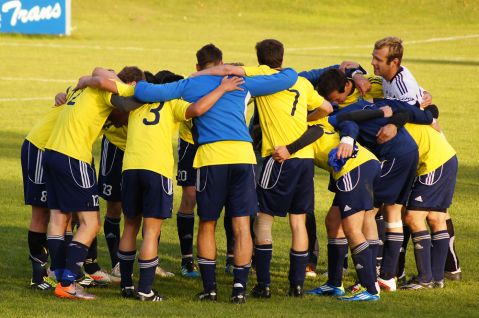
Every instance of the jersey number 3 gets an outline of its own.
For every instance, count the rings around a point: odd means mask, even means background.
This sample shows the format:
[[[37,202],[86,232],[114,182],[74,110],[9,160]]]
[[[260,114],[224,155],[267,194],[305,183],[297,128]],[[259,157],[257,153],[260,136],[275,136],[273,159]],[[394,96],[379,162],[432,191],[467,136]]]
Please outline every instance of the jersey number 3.
[[[143,124],[148,125],[155,125],[159,123],[160,119],[160,112],[164,104],[164,102],[161,102],[157,107],[150,109],[150,112],[154,114],[154,119],[150,121],[146,118],[143,119]]]

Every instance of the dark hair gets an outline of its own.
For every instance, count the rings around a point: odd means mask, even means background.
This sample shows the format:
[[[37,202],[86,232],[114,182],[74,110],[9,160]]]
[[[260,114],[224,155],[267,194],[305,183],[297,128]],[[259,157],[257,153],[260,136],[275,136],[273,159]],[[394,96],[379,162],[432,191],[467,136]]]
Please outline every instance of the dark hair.
[[[284,48],[282,43],[274,39],[266,39],[256,44],[256,51],[257,55],[258,63],[262,65],[266,65],[272,68],[278,68],[282,66],[284,52]]]
[[[345,73],[338,69],[330,69],[321,74],[317,82],[316,89],[319,94],[325,98],[327,98],[328,95],[337,90],[339,93],[343,93],[345,90],[345,86],[348,81],[347,77]]]
[[[177,81],[184,79],[185,78],[181,75],[176,74],[168,70],[162,70],[157,73],[157,74],[153,75],[150,71],[145,71],[146,81],[150,83],[157,84],[162,84],[169,83]]]
[[[133,82],[137,82],[145,79],[145,75],[142,70],[135,66],[125,66],[117,75],[123,82],[128,83]]]
[[[199,50],[197,51],[196,55],[197,59],[197,63],[200,69],[201,70],[205,69],[208,64],[219,65],[222,61],[222,51],[213,44],[212,45],[211,43],[204,46]]]

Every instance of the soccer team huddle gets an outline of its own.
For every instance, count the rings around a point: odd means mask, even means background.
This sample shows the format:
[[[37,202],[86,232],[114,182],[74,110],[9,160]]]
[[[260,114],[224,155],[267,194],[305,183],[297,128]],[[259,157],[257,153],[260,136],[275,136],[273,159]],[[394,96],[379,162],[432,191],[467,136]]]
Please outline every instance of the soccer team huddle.
[[[152,288],[155,275],[165,276],[174,275],[158,266],[158,248],[163,220],[172,218],[173,202],[174,155],[172,139],[179,133],[176,181],[183,191],[176,218],[181,256],[181,275],[187,278],[201,278],[203,289],[195,296],[202,301],[217,301],[215,227],[223,210],[227,242],[227,260],[225,270],[233,275],[231,303],[245,303],[247,295],[258,298],[271,298],[272,229],[274,217],[288,217],[292,236],[289,273],[289,296],[301,297],[305,294],[336,297],[345,301],[374,301],[380,299],[380,290],[444,288],[444,278],[460,280],[461,272],[453,244],[454,228],[448,212],[454,192],[458,165],[456,154],[439,127],[439,108],[432,103],[432,95],[420,87],[408,69],[402,65],[403,47],[400,38],[388,37],[375,42],[371,62],[375,75],[370,75],[355,61],[301,72],[282,67],[284,50],[282,43],[271,38],[255,44],[259,66],[247,67],[239,63],[223,64],[221,50],[210,43],[197,51],[197,72],[186,78],[166,70],[153,74],[135,67],[125,67],[119,72],[96,67],[91,76],[82,76],[76,86],[56,95],[55,105],[31,130],[24,141],[21,154],[24,185],[25,203],[32,206],[32,218],[28,234],[28,241],[33,272],[31,288],[53,291],[60,298],[91,300],[97,298],[83,287],[119,283],[122,297],[145,301],[162,301],[167,298]],[[327,281],[313,290],[303,290],[305,277],[316,277],[317,240],[314,210],[315,165],[331,174],[328,189],[335,195],[325,219],[327,238]],[[103,228],[111,260],[111,273],[102,270],[97,263],[97,234],[100,230],[99,197],[107,200]],[[407,281],[405,275],[405,252],[411,235],[418,274]],[[345,289],[342,281],[348,265],[348,246],[357,276],[357,284]],[[98,180],[92,153],[93,144],[103,134]],[[195,207],[199,219],[196,259],[193,250]],[[253,289],[246,288],[252,266],[257,276]],[[136,288],[132,276],[136,258],[140,267]],[[251,120],[247,123],[246,110],[249,104],[255,108]],[[141,229],[142,244],[137,252],[136,239]],[[121,214],[125,224],[120,235]]]

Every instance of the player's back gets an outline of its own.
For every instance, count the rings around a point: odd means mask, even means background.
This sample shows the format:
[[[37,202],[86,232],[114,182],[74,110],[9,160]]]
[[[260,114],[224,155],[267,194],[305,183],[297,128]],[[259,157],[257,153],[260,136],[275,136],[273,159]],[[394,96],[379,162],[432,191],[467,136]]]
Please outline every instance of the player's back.
[[[50,109],[48,113],[46,114],[35,124],[26,137],[26,139],[34,145],[41,150],[44,150],[46,143],[47,143],[54,128],[57,120],[65,105],[59,105],[61,106],[56,106]]]

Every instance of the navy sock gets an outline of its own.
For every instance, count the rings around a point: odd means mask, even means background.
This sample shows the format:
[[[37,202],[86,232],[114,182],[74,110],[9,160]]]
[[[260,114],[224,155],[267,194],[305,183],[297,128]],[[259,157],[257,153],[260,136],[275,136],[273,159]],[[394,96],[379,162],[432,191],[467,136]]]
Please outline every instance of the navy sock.
[[[411,233],[408,226],[404,225],[403,228],[403,242],[400,251],[400,253],[398,261],[397,277],[399,277],[405,274],[405,267],[406,257],[407,247],[411,234]]]
[[[248,278],[249,273],[251,266],[251,264],[246,264],[248,265],[240,266],[234,265],[233,270],[234,281],[233,282],[233,289],[236,291],[243,291],[246,289]]]
[[[194,225],[194,220],[195,222],[194,214],[186,214],[178,211],[177,216],[177,227],[180,246],[182,257],[182,266],[189,262],[193,260],[193,247]]]
[[[400,251],[403,241],[403,233],[386,232],[386,240],[384,246],[383,254],[383,258],[380,271],[380,277],[383,279],[390,279],[396,276],[398,260]]]
[[[312,264],[315,268],[316,267],[318,259],[318,255],[319,251],[317,249],[317,230],[316,221],[314,213],[306,213],[306,227],[308,238],[308,264]]]
[[[292,249],[290,251],[290,263],[289,276],[288,276],[290,284],[293,286],[297,286],[298,285],[303,286],[304,283],[306,267],[308,262],[308,251],[296,251]]]
[[[444,279],[444,272],[445,264],[449,247],[449,243],[450,239],[449,234],[447,230],[442,230],[444,231],[440,231],[432,233],[431,265],[432,271],[434,281],[439,281]]]
[[[132,276],[133,272],[133,268],[136,255],[136,250],[130,251],[123,251],[119,250],[117,255],[120,263],[121,283],[121,288],[130,287],[134,286],[133,285]]]
[[[377,254],[376,259],[376,267],[380,267],[382,262],[384,250],[384,245],[386,238],[386,233],[385,228],[384,219],[382,215],[378,214],[377,216],[376,214],[376,223],[378,232],[379,242]]]
[[[46,246],[47,244],[47,237],[46,233],[41,233],[30,231],[28,231],[28,244],[30,253],[29,258],[32,264],[32,282],[38,284],[43,282],[43,277],[46,276],[46,271],[45,267],[47,263],[48,259],[48,254]]]
[[[150,294],[154,280],[156,267],[158,266],[158,257],[148,260],[144,260],[138,259],[140,274],[138,285],[138,292],[146,294]]]
[[[272,256],[272,244],[267,244],[265,245],[255,245],[254,250],[256,266],[256,270],[257,282],[264,285],[268,286],[271,284],[270,273],[270,267]]]
[[[205,292],[210,292],[216,290],[216,260],[212,260],[203,258],[199,256],[198,257],[198,263],[202,279],[203,284],[203,288]]]
[[[376,281],[375,276],[375,265],[373,269],[372,262],[371,251],[367,242],[366,241],[352,248],[351,249],[352,258],[354,263],[360,284],[367,289],[368,292],[372,294],[377,294],[378,292],[375,285]]]
[[[347,270],[349,266],[348,259],[348,253],[347,251],[344,257],[343,264],[343,268]]]
[[[374,270],[375,275],[373,279],[377,280],[377,272],[376,268],[377,262],[377,255],[379,248],[380,245],[379,240],[368,240],[369,248],[371,251],[371,265]]]
[[[65,253],[63,252],[64,242],[64,235],[48,235],[47,238],[47,244],[51,260],[51,268],[55,273],[57,281],[60,281],[62,276],[62,272],[65,266]]]
[[[418,232],[412,233],[412,238],[414,245],[414,251],[417,269],[418,271],[418,277],[419,281],[424,282],[432,282],[431,253],[431,237],[428,231],[420,231]]]
[[[120,238],[120,224],[121,218],[113,218],[105,217],[104,222],[104,233],[111,261],[112,269],[119,262],[118,255],[117,257]]]
[[[346,238],[329,238],[327,247],[328,255],[328,283],[338,287],[342,286],[343,268],[345,256],[347,255],[348,245]]]
[[[447,230],[449,234],[450,238],[449,248],[448,251],[445,267],[445,271],[452,272],[457,272],[460,268],[459,260],[455,249],[455,232],[453,223],[452,219],[447,219],[446,222],[447,226]]]
[[[72,241],[69,245],[67,250],[67,254],[65,266],[65,269],[62,275],[62,279],[61,280],[62,286],[68,286],[80,275],[81,271],[81,267],[88,253],[88,246],[76,241]]]
[[[92,274],[99,270],[100,270],[100,268],[97,262],[98,252],[97,242],[97,238],[95,237],[90,246],[88,249],[88,253],[85,260],[84,265],[85,272],[88,274]]]
[[[234,235],[232,227],[232,218],[228,216],[224,216],[224,226],[226,237],[227,248],[227,252],[228,256],[234,254]]]

